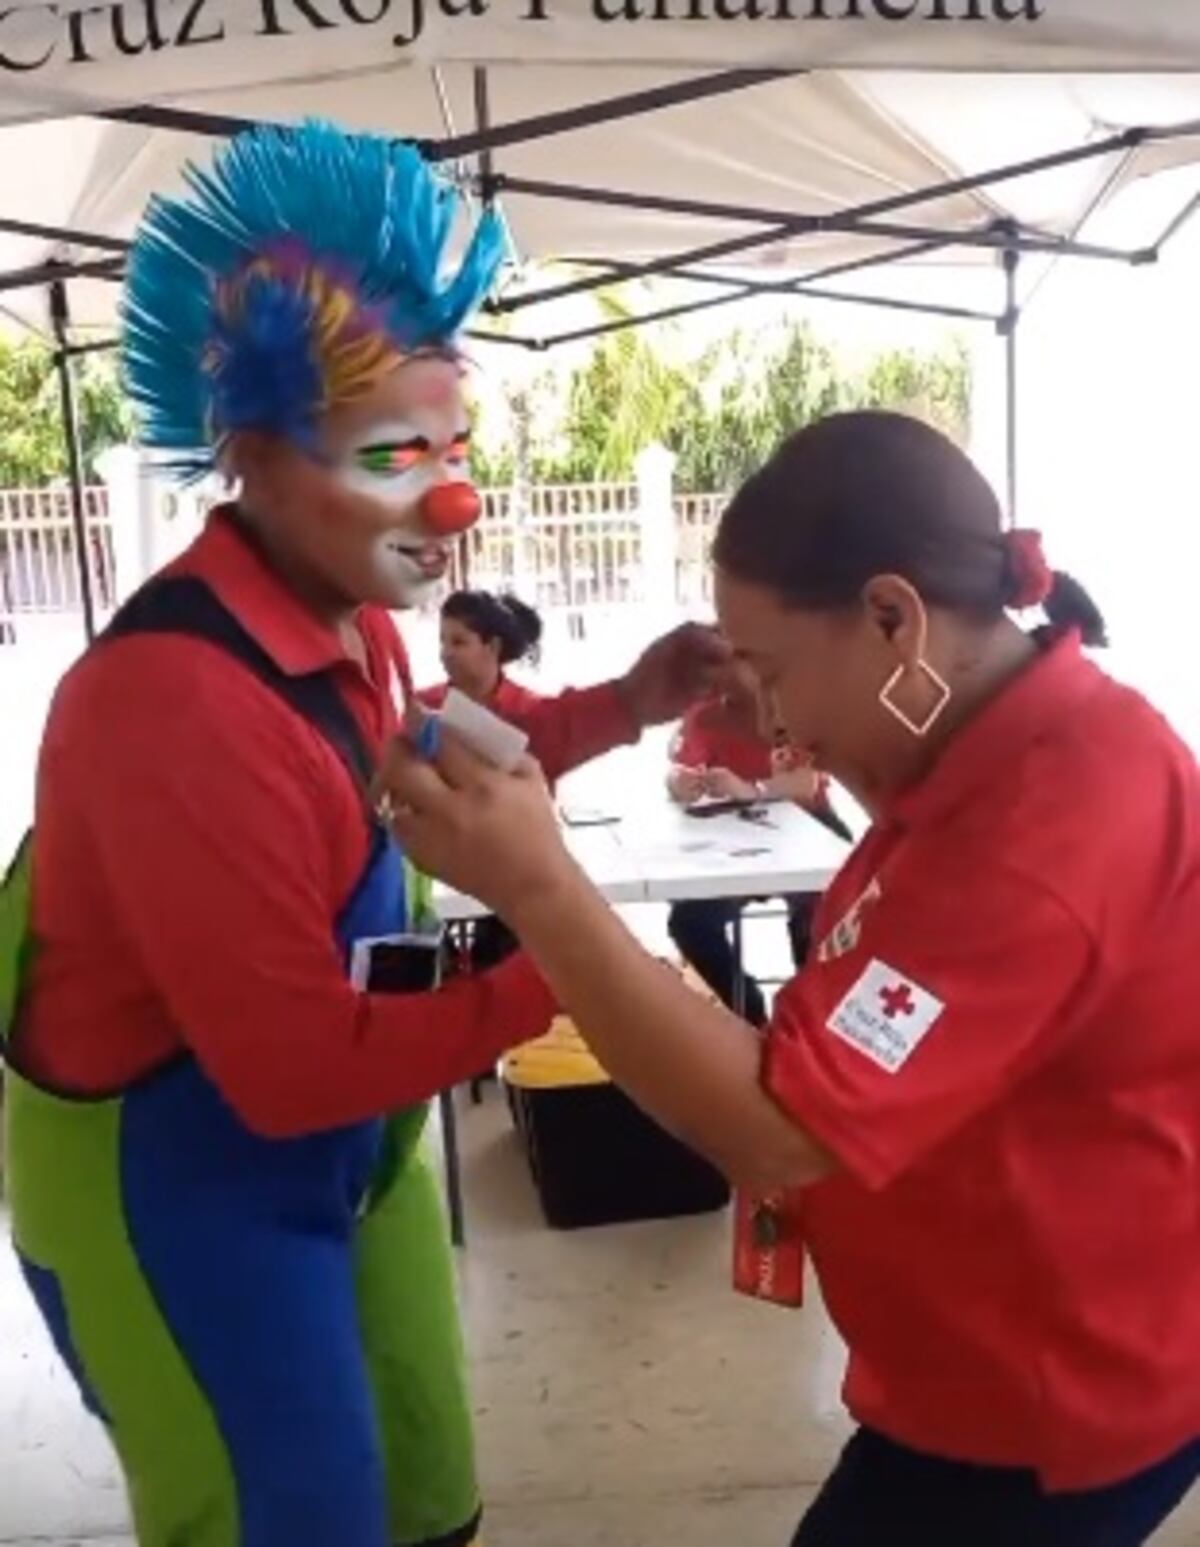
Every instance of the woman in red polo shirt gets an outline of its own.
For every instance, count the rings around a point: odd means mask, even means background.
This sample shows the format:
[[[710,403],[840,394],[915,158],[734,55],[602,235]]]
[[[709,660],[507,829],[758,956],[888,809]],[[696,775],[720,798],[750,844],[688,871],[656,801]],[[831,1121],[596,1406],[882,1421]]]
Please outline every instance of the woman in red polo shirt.
[[[536,611],[512,596],[497,596],[485,591],[460,590],[449,596],[442,606],[440,633],[441,659],[448,681],[419,695],[430,708],[440,708],[451,686],[515,725],[543,700],[540,695],[510,679],[504,668],[536,657],[542,634],[542,622]]]
[[[403,838],[424,863],[485,896],[514,926],[605,1066],[649,1111],[721,1163],[745,1190],[739,1278],[752,1291],[792,1301],[803,1246],[850,1351],[845,1400],[861,1427],[794,1540],[808,1547],[1139,1547],[1174,1509],[1200,1470],[1200,777],[1193,756],[1142,698],[1104,675],[1082,648],[1104,642],[1101,616],[1077,583],[1048,569],[1034,534],[1005,532],[992,490],[950,442],[911,419],[876,413],[832,417],[793,436],[731,502],[715,545],[718,608],[725,633],[773,698],[791,737],[867,806],[874,824],[821,905],[815,956],[783,993],[763,1038],[718,1006],[700,1004],[641,951],[565,853],[534,770],[499,776],[449,740],[435,769],[397,746],[388,771]],[[1014,615],[1041,603],[1050,626],[1027,633]]]

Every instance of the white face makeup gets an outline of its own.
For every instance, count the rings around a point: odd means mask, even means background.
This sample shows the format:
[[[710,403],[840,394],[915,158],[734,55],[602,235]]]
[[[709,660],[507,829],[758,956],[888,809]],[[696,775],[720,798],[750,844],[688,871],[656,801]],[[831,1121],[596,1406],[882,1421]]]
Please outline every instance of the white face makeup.
[[[338,480],[350,492],[370,499],[395,520],[380,532],[375,544],[374,564],[380,577],[402,588],[408,601],[415,603],[444,576],[450,560],[450,543],[427,530],[421,516],[421,500],[438,483],[467,481],[468,429],[436,453],[428,437],[416,426],[403,420],[391,420],[366,427],[355,436],[334,469]]]

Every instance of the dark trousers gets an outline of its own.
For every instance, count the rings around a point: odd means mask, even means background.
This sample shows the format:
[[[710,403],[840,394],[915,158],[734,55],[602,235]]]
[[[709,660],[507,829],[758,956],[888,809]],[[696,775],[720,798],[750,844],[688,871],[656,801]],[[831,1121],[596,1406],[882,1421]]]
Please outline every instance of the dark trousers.
[[[455,959],[455,970],[468,970],[472,974],[484,973],[501,964],[520,949],[520,944],[516,937],[498,917],[488,915],[479,919],[464,928],[460,927],[454,938],[461,952]],[[477,1072],[469,1081],[473,1100],[478,1104],[482,1098],[483,1083],[495,1076],[495,1066],[490,1064]]]
[[[853,1438],[793,1541],[793,1547],[1142,1547],[1181,1502],[1200,1473],[1200,1440],[1124,1483],[1083,1493],[1051,1494],[1044,1492],[1033,1472],[975,1466],[918,1454],[865,1429]]]
[[[669,935],[682,956],[726,1006],[734,1009],[739,963],[733,928],[745,905],[742,899],[707,899],[675,903],[670,911]],[[811,918],[816,899],[805,896],[787,898],[789,934],[795,966],[800,967],[807,956]],[[766,1023],[766,1007],[761,987],[750,975],[743,974],[743,1015],[752,1025],[761,1026]]]

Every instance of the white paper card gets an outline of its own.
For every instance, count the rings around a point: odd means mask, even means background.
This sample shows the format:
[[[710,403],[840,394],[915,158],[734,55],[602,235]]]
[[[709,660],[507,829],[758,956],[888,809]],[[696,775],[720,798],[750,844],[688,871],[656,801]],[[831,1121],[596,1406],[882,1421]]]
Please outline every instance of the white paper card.
[[[439,716],[442,723],[457,735],[478,755],[503,772],[513,772],[529,746],[527,735],[456,689],[450,688]]]

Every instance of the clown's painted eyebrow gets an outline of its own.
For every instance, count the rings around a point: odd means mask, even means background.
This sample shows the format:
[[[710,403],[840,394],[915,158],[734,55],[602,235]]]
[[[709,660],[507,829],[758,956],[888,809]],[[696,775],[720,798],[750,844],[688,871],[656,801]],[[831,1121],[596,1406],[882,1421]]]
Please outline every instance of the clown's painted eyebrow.
[[[403,435],[397,433],[366,442],[356,447],[354,454],[359,457],[398,450],[405,451],[428,452],[432,447],[432,443],[428,437],[421,434]],[[471,440],[471,428],[467,426],[455,433],[449,443],[453,447],[468,445]]]
[[[396,437],[367,442],[355,448],[355,455],[361,458],[369,458],[375,455],[383,455],[397,450],[404,451],[424,452],[431,449],[431,443],[427,437],[420,435],[415,435],[404,438]]]

